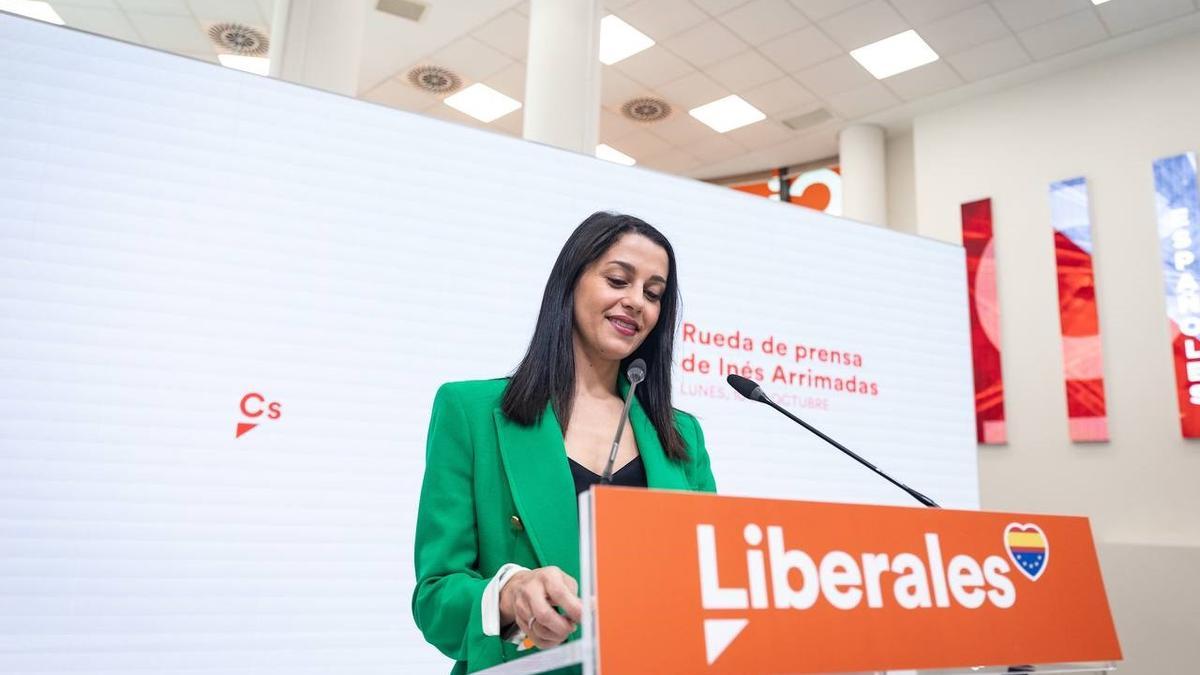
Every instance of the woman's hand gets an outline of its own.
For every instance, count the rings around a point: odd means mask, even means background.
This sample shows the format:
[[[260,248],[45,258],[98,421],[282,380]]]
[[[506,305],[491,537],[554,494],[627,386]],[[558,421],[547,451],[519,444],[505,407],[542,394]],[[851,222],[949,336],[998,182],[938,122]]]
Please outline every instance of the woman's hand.
[[[578,583],[558,567],[550,566],[529,570],[520,571],[513,575],[502,589],[499,600],[501,626],[516,622],[537,648],[544,649],[561,644],[574,630],[581,618],[582,605],[578,595]],[[566,615],[560,614],[554,607],[560,607]]]

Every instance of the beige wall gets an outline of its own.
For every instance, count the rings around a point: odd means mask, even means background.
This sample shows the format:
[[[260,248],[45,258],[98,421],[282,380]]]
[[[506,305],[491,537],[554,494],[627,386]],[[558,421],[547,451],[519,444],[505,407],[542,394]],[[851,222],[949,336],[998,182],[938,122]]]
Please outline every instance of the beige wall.
[[[902,134],[889,143],[890,195],[908,180],[915,186],[915,224],[904,220],[913,207],[895,199],[889,207],[893,228],[957,243],[960,239],[959,204],[989,196],[993,203],[1009,445],[979,448],[981,493],[984,508],[1087,515],[1091,518],[1127,659],[1121,673],[1200,673],[1200,442],[1180,438],[1156,232],[1151,162],[1159,157],[1200,148],[1200,39],[1189,36],[916,118],[908,147]],[[1079,445],[1068,440],[1053,249],[1047,191],[1050,181],[1083,175],[1089,182],[1111,442]]]

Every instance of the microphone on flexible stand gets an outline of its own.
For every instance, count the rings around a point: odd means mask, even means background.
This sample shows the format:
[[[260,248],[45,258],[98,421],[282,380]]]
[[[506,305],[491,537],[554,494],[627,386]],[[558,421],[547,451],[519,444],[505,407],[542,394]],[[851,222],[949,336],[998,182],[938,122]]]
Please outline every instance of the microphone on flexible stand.
[[[604,485],[611,484],[613,470],[618,452],[620,441],[634,396],[636,386],[644,380],[646,375],[646,365],[644,359],[638,357],[627,367],[626,374],[630,386],[626,396],[622,413],[611,448],[609,457],[600,481]]]
[[[739,393],[748,399],[764,403],[778,411],[852,458],[904,491],[924,505],[933,508],[940,508],[933,500],[917,491],[899,482],[863,458],[777,404],[768,397],[759,385],[753,381],[735,374],[729,374],[726,381]]]

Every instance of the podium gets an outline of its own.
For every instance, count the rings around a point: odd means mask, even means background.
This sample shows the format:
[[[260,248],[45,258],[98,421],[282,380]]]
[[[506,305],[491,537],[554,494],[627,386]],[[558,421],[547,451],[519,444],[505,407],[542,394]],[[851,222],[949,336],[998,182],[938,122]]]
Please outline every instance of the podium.
[[[999,673],[1014,672],[1065,673],[1110,672],[1122,656],[1107,600],[1088,519],[1077,517],[844,504],[732,497],[698,493],[598,487],[580,496],[582,635],[579,639],[478,672],[490,675],[534,674],[579,664],[586,675],[623,675],[637,673]]]

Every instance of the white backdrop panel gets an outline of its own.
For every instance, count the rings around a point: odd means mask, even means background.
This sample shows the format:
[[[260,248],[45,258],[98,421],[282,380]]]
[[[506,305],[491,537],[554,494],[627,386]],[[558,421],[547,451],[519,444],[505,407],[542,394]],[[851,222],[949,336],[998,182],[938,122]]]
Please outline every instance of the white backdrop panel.
[[[412,535],[430,401],[440,381],[505,375],[526,347],[546,273],[569,231],[599,208],[634,213],[661,228],[676,246],[686,322],[698,329],[753,338],[753,353],[682,341],[677,352],[676,403],[702,419],[722,493],[908,505],[904,495],[769,410],[732,397],[719,375],[682,372],[686,357],[761,367],[766,390],[834,436],[947,506],[974,508],[978,502],[962,250],[679,178],[626,167],[0,14],[0,582],[0,673],[348,673],[443,672],[447,665],[411,625]],[[876,385],[876,394],[853,394],[772,378],[775,368]],[[280,404],[280,418],[246,420],[238,403],[250,391]],[[767,336],[806,347],[802,357],[764,355],[758,346]],[[819,348],[860,357],[861,366],[820,361]],[[241,420],[262,423],[238,439],[232,431]]]

